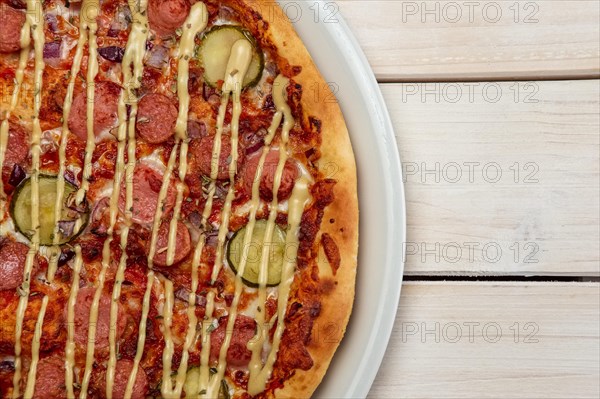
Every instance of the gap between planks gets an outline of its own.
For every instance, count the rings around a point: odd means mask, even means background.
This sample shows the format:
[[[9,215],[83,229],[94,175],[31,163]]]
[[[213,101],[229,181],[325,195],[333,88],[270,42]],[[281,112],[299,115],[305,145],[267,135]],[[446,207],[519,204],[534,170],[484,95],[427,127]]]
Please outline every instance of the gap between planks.
[[[344,17],[367,56],[378,79],[386,81],[516,80],[529,80],[597,77],[600,70],[600,26],[597,21],[600,16],[600,2],[584,0],[560,1],[543,0],[535,1],[502,0],[481,2],[364,0],[338,0],[331,3],[325,14],[309,16],[327,23],[335,23],[338,13]]]

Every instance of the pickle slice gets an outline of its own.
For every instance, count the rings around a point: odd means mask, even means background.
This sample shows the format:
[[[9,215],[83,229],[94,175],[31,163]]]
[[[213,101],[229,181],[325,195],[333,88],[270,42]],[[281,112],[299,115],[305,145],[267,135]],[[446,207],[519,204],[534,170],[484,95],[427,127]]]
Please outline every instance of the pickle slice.
[[[264,56],[256,41],[248,31],[239,26],[231,25],[221,25],[213,28],[204,35],[199,53],[199,58],[204,68],[204,80],[212,87],[217,87],[219,81],[224,81],[226,70],[232,48],[235,42],[242,39],[248,40],[254,49],[251,62],[243,82],[243,87],[255,86],[261,79],[264,66]]]
[[[57,222],[55,218],[55,209],[58,177],[53,175],[39,175],[39,234],[40,244],[46,246],[53,245],[54,229]],[[67,243],[75,238],[84,230],[88,220],[87,204],[83,204],[75,210],[73,206],[69,207],[69,201],[73,202],[73,197],[78,189],[65,180],[64,184],[63,205],[61,212],[61,218],[58,222],[60,238],[57,244],[61,245]],[[34,234],[31,217],[32,211],[32,180],[30,176],[21,182],[16,189],[11,201],[10,213],[17,229],[31,241]],[[80,217],[81,221],[77,222]]]
[[[185,398],[198,398],[200,395],[200,368],[196,366],[188,369],[184,386]],[[218,399],[230,399],[229,391],[227,383],[223,379],[219,390]],[[210,369],[211,376],[217,373],[212,369]]]
[[[264,237],[268,221],[258,220],[255,224],[252,236],[250,242],[248,243],[247,260],[242,277],[244,282],[248,285],[254,287],[258,286],[260,266],[262,259],[262,254],[264,245],[269,245],[269,256],[267,272],[268,273],[267,286],[275,286],[279,284],[281,280],[281,275],[285,253],[286,232],[277,225],[275,225],[271,241],[268,243],[264,243]],[[235,233],[229,242],[227,250],[227,256],[230,267],[237,273],[242,258],[243,252],[244,238],[248,227],[246,226]]]

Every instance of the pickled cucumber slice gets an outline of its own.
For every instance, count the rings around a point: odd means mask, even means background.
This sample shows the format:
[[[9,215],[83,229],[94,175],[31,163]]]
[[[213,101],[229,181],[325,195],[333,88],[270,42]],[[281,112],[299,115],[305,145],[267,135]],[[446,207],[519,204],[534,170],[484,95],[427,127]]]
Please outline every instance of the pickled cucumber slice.
[[[186,395],[185,398],[198,398],[200,395],[200,367],[193,367],[187,370],[186,379],[184,385],[184,391]],[[223,379],[219,390],[218,399],[230,399],[229,390],[227,383]],[[210,371],[210,375],[216,374],[212,368]]]
[[[259,273],[261,264],[263,248],[265,244],[264,237],[267,226],[267,221],[262,220],[258,220],[255,224],[252,236],[248,245],[247,260],[242,277],[244,282],[248,285],[254,287],[258,286],[259,280]],[[286,232],[277,225],[275,226],[272,237],[271,242],[267,243],[269,247],[269,258],[267,271],[268,275],[267,282],[267,286],[275,286],[279,284],[281,280],[281,275],[285,253]],[[246,226],[236,232],[229,242],[227,250],[228,262],[231,268],[237,273],[242,258],[243,252],[244,238],[248,227]]]
[[[39,232],[40,244],[47,246],[53,245],[54,229],[57,222],[55,218],[55,209],[58,177],[53,175],[39,175]],[[87,204],[82,204],[75,209],[69,201],[73,202],[73,196],[78,189],[65,180],[64,185],[63,206],[61,213],[61,218],[58,222],[60,238],[57,244],[61,245],[67,243],[75,238],[84,230],[88,220]],[[17,229],[31,241],[34,234],[31,217],[32,211],[32,178],[30,177],[21,182],[13,194],[10,210],[11,216]]]
[[[264,65],[264,56],[262,50],[257,45],[256,41],[248,31],[239,26],[231,25],[216,26],[206,33],[202,41],[199,53],[199,59],[204,68],[204,79],[211,87],[217,87],[219,81],[224,81],[227,66],[233,45],[238,40],[245,39],[250,42],[254,50],[251,62],[243,82],[243,87],[255,86],[260,81]]]

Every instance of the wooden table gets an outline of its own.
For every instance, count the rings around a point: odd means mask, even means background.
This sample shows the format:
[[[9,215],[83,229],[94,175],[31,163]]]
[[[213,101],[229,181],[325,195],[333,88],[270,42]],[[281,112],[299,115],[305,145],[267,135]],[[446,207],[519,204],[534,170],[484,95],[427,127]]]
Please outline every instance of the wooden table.
[[[600,394],[600,264],[599,243],[600,59],[599,2],[594,0],[484,1],[469,2],[453,1],[336,0],[329,9],[344,16],[371,62],[392,116],[404,171],[407,200],[408,229],[405,277],[395,328],[370,398],[598,398]]]

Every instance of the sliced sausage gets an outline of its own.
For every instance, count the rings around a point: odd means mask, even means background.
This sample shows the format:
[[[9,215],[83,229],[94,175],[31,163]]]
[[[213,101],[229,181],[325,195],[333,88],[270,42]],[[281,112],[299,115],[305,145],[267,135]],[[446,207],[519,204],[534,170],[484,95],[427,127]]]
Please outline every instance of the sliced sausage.
[[[260,183],[259,190],[261,198],[266,201],[272,201],[273,197],[273,190],[275,177],[279,161],[279,150],[272,150],[267,155],[260,174]],[[278,200],[282,201],[290,197],[295,181],[299,176],[299,172],[298,168],[293,160],[287,159],[283,169],[280,185],[278,191]],[[245,164],[243,174],[243,184],[247,194],[251,196],[253,183],[258,177],[258,169],[261,152],[251,155]]]
[[[7,239],[2,240],[4,241],[0,241],[0,290],[13,290],[20,286],[23,280],[23,275],[29,249],[28,245]]]
[[[147,95],[142,98],[139,104],[138,114],[136,124],[136,128],[138,135],[146,141],[153,144],[161,143],[167,140],[174,134],[174,130],[178,114],[178,110],[169,98],[161,94],[152,93]]]
[[[96,289],[95,287],[84,287],[79,290],[77,296],[74,312],[74,324],[75,334],[74,339],[76,344],[80,347],[84,348],[87,346],[88,338],[90,312]],[[98,316],[94,341],[96,350],[108,347],[109,343],[110,319],[110,315],[112,299],[111,295],[102,291],[98,307]],[[118,310],[117,324],[115,327],[117,340],[125,327],[125,317],[122,317],[120,309]],[[65,307],[65,320],[67,312]]]
[[[198,140],[192,140],[189,147],[189,152],[191,160],[191,172],[210,177],[211,175],[211,166],[213,155],[213,151],[215,136],[206,136]],[[217,179],[222,180],[229,179],[229,164],[231,161],[231,137],[227,135],[222,135]],[[243,160],[244,154],[240,147],[238,147],[238,169]]]
[[[40,360],[37,366],[37,370],[35,384],[33,399],[59,399],[66,398],[65,377],[65,364],[63,356],[50,356]]]
[[[238,315],[235,322],[230,345],[227,351],[227,355],[226,360],[229,365],[240,367],[247,366],[251,360],[252,352],[247,349],[247,344],[256,335],[256,323],[254,319],[243,315]],[[224,316],[219,319],[219,325],[211,334],[211,349],[210,357],[213,362],[219,360],[220,351],[226,335],[226,328],[232,329],[227,326],[228,316]]]
[[[118,121],[118,103],[121,88],[117,84],[107,81],[103,81],[95,83],[94,106],[94,133],[97,137],[105,131],[116,126]],[[79,93],[74,98],[69,116],[68,122],[69,130],[82,140],[87,140],[87,92],[85,89]]]
[[[125,393],[130,375],[133,368],[134,362],[128,359],[122,359],[117,361],[115,368],[115,373],[113,389],[113,399],[122,399],[125,397]],[[134,382],[131,399],[144,399],[148,390],[148,383],[147,376],[143,368],[139,365]],[[101,391],[104,393],[105,389]]]
[[[189,254],[191,250],[191,240],[188,228],[184,223],[178,221],[177,226],[174,257],[173,264],[177,264],[186,258]],[[161,266],[167,266],[167,257],[168,239],[170,228],[170,221],[166,220],[161,225],[157,233],[156,252],[153,260],[156,265]]]
[[[14,165],[15,164],[23,164],[29,155],[29,148],[30,140],[28,131],[20,125],[15,123],[9,123],[9,132],[8,141],[4,157],[3,167],[11,171]]]
[[[20,41],[21,31],[26,19],[24,12],[15,9],[3,3],[0,6],[0,25],[2,28],[0,31],[0,53],[12,53],[20,50],[21,46]]]
[[[141,224],[149,224],[153,222],[155,216],[161,188],[163,180],[163,176],[157,171],[151,167],[142,163],[137,165],[134,171],[133,182],[133,203],[132,218],[134,222]],[[176,191],[174,183],[171,182],[167,191],[163,212],[166,213],[173,208],[176,198]],[[126,186],[125,182],[121,185],[119,201],[119,208],[122,213],[125,213],[126,197]]]
[[[148,15],[150,27],[157,32],[159,36],[164,37],[175,33],[176,29],[181,27],[186,19],[190,11],[190,2],[187,0],[149,0],[148,7]]]

